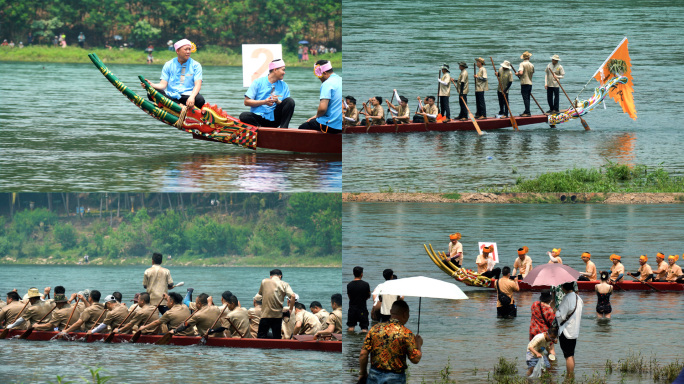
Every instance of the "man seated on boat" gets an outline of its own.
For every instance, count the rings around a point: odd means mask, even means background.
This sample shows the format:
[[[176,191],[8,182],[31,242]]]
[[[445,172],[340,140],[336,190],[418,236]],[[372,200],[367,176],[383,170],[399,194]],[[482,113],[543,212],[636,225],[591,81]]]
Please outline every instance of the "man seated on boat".
[[[559,264],[563,264],[562,258],[560,256],[561,248],[555,249],[557,248],[553,248],[551,252],[547,252],[548,257],[549,255],[550,261],[549,260],[548,264],[556,263]]]
[[[361,112],[358,113],[361,115],[365,115],[366,119],[360,123],[363,125],[381,125],[385,123],[384,115],[384,111],[381,104],[383,99],[379,96],[371,97],[368,102],[372,106],[372,110],[367,103],[363,103],[363,108]]]
[[[247,313],[250,321],[250,333],[253,339],[257,337],[260,318],[261,318],[262,300],[262,296],[257,294],[253,299],[253,308],[248,309]]]
[[[666,281],[667,275],[668,263],[664,261],[665,255],[659,251],[656,256],[656,264],[657,268],[654,272],[655,277],[653,281]]]
[[[189,328],[191,330],[195,327],[197,334],[202,336],[206,334],[214,324],[214,323],[221,313],[221,311],[216,305],[211,305],[208,301],[209,295],[205,293],[202,293],[196,297],[194,304],[196,313],[187,321],[174,330],[171,331],[179,334]],[[223,336],[222,334],[212,336]]]
[[[0,311],[0,327],[5,328],[14,321],[18,319],[20,314],[24,308],[24,304],[21,303],[19,294],[15,291],[11,291],[7,293],[7,304]],[[24,330],[28,329],[28,324],[24,322],[20,324],[15,326],[14,329],[20,330]]]
[[[202,85],[203,73],[201,64],[190,57],[191,53],[195,51],[195,47],[193,43],[186,39],[182,39],[173,44],[177,57],[165,63],[161,74],[160,83],[155,83],[149,82],[150,86],[169,98],[180,104],[185,104],[190,110],[194,106],[201,109],[205,102],[204,97],[199,93]],[[155,100],[148,93],[148,98],[153,101]]]
[[[591,260],[591,255],[588,251],[581,254],[581,258],[585,263],[586,267],[585,268],[585,272],[580,272],[580,277],[579,275],[578,281],[597,281],[597,272],[595,264]]]
[[[227,305],[229,311],[222,321],[222,324],[225,329],[226,337],[239,338],[253,338],[253,337],[250,331],[250,321],[248,311],[244,308],[239,306],[239,302],[236,296],[232,295],[227,299]]]
[[[680,283],[684,282],[684,272],[683,274],[682,269],[679,265],[675,264],[679,257],[678,255],[668,255],[668,263],[669,265],[667,271],[667,275],[666,280],[669,282],[675,282]]]
[[[250,107],[250,111],[241,113],[238,119],[245,123],[250,124],[255,126],[288,128],[292,116],[295,108],[295,102],[291,97],[288,84],[283,80],[285,75],[285,62],[281,59],[277,59],[269,63],[269,74],[254,80],[245,94],[244,105]]]
[[[495,262],[490,255],[493,251],[493,246],[486,246],[482,248],[482,253],[477,256],[476,261],[478,272],[481,275],[490,278],[494,278],[499,279],[501,272],[501,268],[494,268]]]
[[[108,332],[108,329],[114,329],[122,325],[123,322],[127,317],[129,313],[126,307],[121,305],[120,304],[113,295],[107,295],[104,300],[104,305],[108,312],[101,323],[93,329],[87,331],[87,334],[96,333]]]
[[[68,304],[66,296],[62,293],[55,293],[54,302],[56,308],[52,313],[50,319],[46,322],[32,326],[35,330],[48,331],[54,331],[52,330],[62,331],[68,326],[75,323],[78,319],[80,315],[79,309]],[[57,286],[54,291],[57,292]],[[69,324],[66,323],[70,320]]]
[[[438,110],[435,104],[435,96],[427,96],[425,99],[425,105],[421,106],[414,116],[412,121],[415,123],[421,123],[428,122],[432,123],[436,122],[436,119],[438,114]],[[420,104],[420,98],[418,98],[419,102]]]
[[[52,307],[53,306],[41,300],[39,289],[35,288],[30,288],[28,291],[28,299],[30,303],[23,312],[20,318],[16,320],[13,324],[8,325],[6,328],[13,329],[25,322],[27,323],[29,327],[36,323],[51,311]]]
[[[354,126],[358,125],[359,121],[359,113],[356,107],[357,102],[355,98],[351,96],[346,96],[345,102],[343,106],[343,112],[344,118],[343,123],[343,127],[347,127]]]
[[[295,325],[293,335],[314,335],[321,329],[321,324],[316,315],[310,312],[306,311],[305,305],[301,303],[295,303]]]
[[[97,290],[93,290],[89,292],[88,301],[88,306],[82,311],[79,320],[64,330],[62,334],[73,332],[78,332],[83,330],[87,331],[93,328],[96,322],[106,310],[103,305],[99,303],[102,294]]]
[[[155,329],[161,325],[166,325],[168,330],[173,330],[179,327],[190,315],[190,311],[188,307],[182,304],[183,297],[179,294],[175,292],[170,293],[165,295],[169,309],[158,319],[146,325],[139,327],[140,331]],[[179,332],[174,332],[178,335],[185,336],[192,336],[195,335],[194,328],[189,328]]]
[[[609,257],[613,264],[610,269],[611,270],[610,281],[611,283],[615,283],[623,280],[625,270],[624,266],[621,262],[621,255],[613,254]]]
[[[319,321],[322,325],[325,324],[329,315],[329,312],[323,308],[321,303],[318,301],[313,301],[310,305],[310,310],[319,320]]]
[[[398,124],[405,124],[410,122],[409,110],[408,103],[408,99],[404,96],[398,96],[399,102],[397,106],[393,105],[389,100],[385,100],[390,110],[391,115],[393,116],[387,119],[387,124],[395,124],[395,122]]]
[[[340,76],[335,73],[330,62],[326,60],[318,60],[314,68],[314,73],[322,83],[320,88],[319,103],[316,115],[310,118],[305,122],[299,126],[299,129],[316,130],[326,133],[341,133],[342,127],[342,80]]]
[[[528,273],[532,270],[532,260],[527,254],[529,250],[528,246],[524,246],[518,249],[518,258],[515,260],[513,268],[513,276],[517,276],[518,279],[522,279],[526,277]]]
[[[647,259],[648,261],[647,255],[641,255],[639,259],[640,266],[637,272],[633,273],[629,272],[627,274],[634,277],[638,278],[639,281],[645,282],[653,279],[654,275],[651,267],[647,263]]]
[[[458,267],[461,268],[463,260],[463,245],[458,241],[462,238],[460,233],[455,233],[450,235],[449,234],[450,242],[448,248],[449,261],[450,261]]]
[[[314,336],[314,340],[321,338],[329,337],[333,333],[341,333],[342,329],[342,296],[339,292],[331,296],[331,306],[333,310],[329,316],[325,324],[322,324],[321,330],[317,332]]]
[[[150,295],[146,292],[141,292],[138,298],[137,307],[133,309],[135,311],[123,326],[113,331],[115,333],[131,333],[138,330],[138,327],[151,323],[158,319],[159,315],[157,309],[154,305],[150,305]],[[140,332],[143,334],[155,334],[157,329],[151,328]]]

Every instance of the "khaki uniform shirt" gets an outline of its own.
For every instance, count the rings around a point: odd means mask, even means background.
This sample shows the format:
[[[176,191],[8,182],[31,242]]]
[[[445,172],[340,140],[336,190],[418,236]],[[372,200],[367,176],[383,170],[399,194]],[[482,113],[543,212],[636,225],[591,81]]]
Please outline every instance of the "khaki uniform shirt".
[[[150,295],[150,303],[155,306],[160,301],[164,294],[168,293],[168,285],[172,285],[173,283],[169,270],[156,264],[144,271],[143,285],[147,287],[147,291]]]
[[[286,296],[291,297],[294,293],[289,284],[281,280],[276,275],[272,278],[267,278],[262,280],[258,294],[262,295],[262,309],[261,318],[282,318],[283,302]]]
[[[122,323],[127,316],[128,316],[129,312],[126,307],[116,304],[118,305],[114,305],[113,309],[107,312],[102,322],[108,326],[110,330],[122,326]]]
[[[620,262],[619,261],[617,265],[612,265],[610,269],[611,271],[610,279],[615,280],[617,279],[620,274],[624,274],[625,272],[624,265]]]
[[[326,309],[322,309],[317,313],[315,314],[319,320],[319,321],[322,325],[326,324],[329,314]]]
[[[674,281],[680,276],[683,274],[682,269],[679,265],[676,264],[670,265],[667,270],[667,275],[666,280],[669,281]]]
[[[256,306],[258,307],[251,308],[247,311],[250,322],[250,333],[253,339],[257,337],[259,324],[261,317],[261,306]]]
[[[523,278],[532,270],[532,260],[529,256],[525,255],[524,259],[522,261],[518,256],[516,259],[514,263],[514,269],[518,271],[518,274],[522,274]]]
[[[24,307],[24,304],[18,301],[12,301],[12,302],[3,307],[0,311],[0,324],[3,328],[13,323],[17,317]],[[14,328],[18,330],[25,330],[29,328],[27,322],[25,322],[19,326]]]
[[[657,264],[659,268],[654,272],[658,275],[655,277],[659,280],[666,280],[667,274],[668,265],[664,260]]]
[[[352,107],[354,108],[347,108],[345,112],[344,117],[347,117],[353,119],[353,121],[350,121],[346,119],[344,119],[343,124],[344,122],[344,126],[353,126],[358,125],[359,120],[359,116],[358,111],[356,107]]]
[[[438,96],[450,96],[451,84],[451,77],[449,72],[442,74],[440,81],[441,80],[447,83],[446,85],[439,83]]]
[[[513,81],[513,74],[511,69],[508,69],[501,67],[499,69],[499,77],[502,89],[505,91],[509,88]]]
[[[141,308],[136,306],[135,312],[131,316],[125,325],[126,333],[131,333],[131,331],[137,331],[137,328],[146,325],[155,321],[159,318],[159,313],[154,306],[148,304]],[[147,329],[140,332],[143,334],[155,334],[157,329]],[[150,315],[154,310],[155,314],[151,316]],[[149,316],[151,318],[146,323]]]
[[[590,260],[586,263],[586,267],[585,272],[589,274],[585,276],[588,278],[592,281],[596,281],[597,279],[597,272],[595,264]]]
[[[292,312],[291,317],[283,317],[283,320],[281,328],[281,335],[283,339],[291,339],[294,331],[295,324],[294,313],[293,314]]]
[[[522,76],[520,77],[520,81],[521,85],[532,85],[532,76],[534,72],[534,65],[528,60],[524,60],[519,66],[518,72],[522,71]]]
[[[250,329],[251,324],[249,319],[248,310],[242,307],[237,307],[231,311],[226,315],[227,319],[222,319],[223,326],[227,329],[225,332],[227,337],[240,337],[240,334],[242,334],[243,338],[253,338]],[[234,328],[228,320],[228,318],[234,326]]]
[[[333,323],[334,327],[333,333],[341,333],[342,329],[342,310],[340,308],[333,310],[333,311],[329,316],[323,329],[327,329]]]
[[[463,69],[456,82],[457,87],[457,91],[459,91],[459,94],[466,95],[468,94],[469,88],[468,72],[467,69]],[[460,92],[462,86],[463,86],[463,90],[464,91]]]
[[[52,312],[50,322],[52,329],[56,328],[61,331],[67,328],[71,325],[78,321],[81,313],[77,306],[74,311],[74,307],[67,303],[60,309],[56,309]],[[71,320],[67,325],[70,315],[71,317]],[[73,309],[73,316],[71,316]]]
[[[480,67],[477,73],[478,77],[476,80],[476,92],[483,92],[489,90],[488,82],[487,77],[487,73],[486,68],[484,66]]]
[[[639,274],[640,272],[639,279],[641,281],[645,281],[653,272],[650,266],[646,262],[645,264],[641,266],[638,270]]]
[[[409,120],[398,120],[394,119],[399,123],[407,123],[410,121],[409,117],[409,113],[410,114],[408,105],[405,107],[400,104],[398,107],[397,114],[397,118],[405,118]]]
[[[295,323],[301,322],[301,327],[299,331],[299,335],[313,335],[317,333],[321,328],[321,324],[317,317],[313,313],[303,310],[296,314],[295,319]]]
[[[94,327],[96,321],[100,318],[100,322],[104,316],[101,319],[100,317],[105,309],[101,303],[93,303],[88,307],[83,310],[81,314],[79,319],[83,321],[83,325],[81,326],[81,330],[88,331]]]
[[[162,324],[166,324],[169,330],[173,330],[180,326],[190,315],[190,311],[188,307],[184,305],[180,304],[175,304],[172,308],[167,311],[161,316],[160,320]],[[177,335],[188,336],[195,336],[194,328],[188,327],[187,329]]]
[[[461,243],[457,241],[455,244],[451,242],[449,242],[449,249],[448,247],[450,257],[456,257],[455,261],[462,265],[463,255],[463,247]],[[461,253],[461,256],[457,257],[455,256],[459,253]]]
[[[35,324],[45,316],[54,306],[47,303],[43,301],[39,301],[33,305],[29,304],[29,305],[23,313],[21,318],[23,318],[32,325]],[[43,320],[45,322],[49,321],[49,317]]]
[[[0,300],[0,309],[1,309],[7,305],[7,304],[4,300]]]
[[[221,309],[214,305],[209,305],[204,307],[195,313],[193,317],[187,322],[189,328],[196,327],[197,333],[198,335],[202,336],[210,329],[221,313]],[[223,336],[219,333],[214,333],[209,337],[218,337]],[[215,324],[220,324],[220,321]]]
[[[519,292],[519,287],[517,282],[506,277],[501,277],[497,282],[495,286],[498,285],[499,290],[511,298],[511,304],[514,304],[515,302],[513,295],[513,292]],[[498,299],[497,295],[497,308],[502,306]]]
[[[382,117],[378,118],[371,118],[370,121],[370,125],[381,125],[385,124],[384,111],[384,110],[381,105],[377,105],[370,109],[371,111],[371,116],[375,116],[379,115]]]
[[[565,73],[563,67],[559,63],[554,66],[553,63],[549,63],[546,68],[545,73],[545,86],[559,88],[559,83],[557,82],[549,71],[553,71],[558,79],[562,79]]]

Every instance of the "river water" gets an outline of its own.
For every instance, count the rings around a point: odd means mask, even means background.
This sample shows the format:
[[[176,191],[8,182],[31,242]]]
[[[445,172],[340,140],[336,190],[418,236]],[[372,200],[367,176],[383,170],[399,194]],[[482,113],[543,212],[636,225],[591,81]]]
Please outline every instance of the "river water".
[[[268,150],[253,151],[226,144],[195,140],[188,134],[155,120],[136,107],[122,95],[90,64],[20,63],[0,62],[0,137],[0,190],[62,191],[151,191],[178,192],[217,191],[284,192],[307,191],[334,192],[342,190],[342,164],[340,155],[307,155]],[[246,89],[242,87],[242,67],[205,67],[202,93],[210,104],[216,104],[235,117],[246,110],[242,103]],[[286,78],[297,104],[290,126],[295,127],[316,113],[320,83],[307,68],[292,68],[287,70]],[[144,90],[139,87],[138,74],[156,80],[161,70],[160,65],[110,65],[112,72],[137,93],[144,96]]]
[[[57,374],[71,380],[78,380],[79,376],[87,376],[89,367],[104,366],[104,374],[116,376],[113,382],[186,383],[229,382],[260,383],[270,379],[285,382],[334,382],[340,367],[340,354],[308,351],[273,350],[167,346],[112,344],[91,343],[0,340],[0,382],[25,383],[55,381]],[[16,287],[23,295],[29,287],[35,286],[42,290],[46,286],[62,285],[70,292],[87,288],[100,290],[105,295],[119,290],[125,299],[128,303],[134,294],[142,290],[142,276],[146,266],[105,267],[95,266],[4,266],[0,266],[0,291],[4,293]],[[204,292],[218,299],[224,290],[230,290],[240,299],[242,306],[249,308],[263,278],[268,277],[270,268],[169,267],[175,283],[184,281],[186,285],[175,290],[184,295],[187,287],[195,288],[194,295]],[[339,268],[282,268],[283,280],[289,283],[307,308],[311,301],[318,300],[330,311],[330,296],[340,291],[339,280],[341,272]]]
[[[344,135],[344,192],[376,192],[391,188],[395,191],[469,191],[513,183],[518,176],[534,177],[541,173],[581,167],[599,167],[608,161],[662,167],[677,175],[683,175],[684,161],[667,149],[671,143],[684,141],[684,130],[679,119],[684,102],[684,81],[677,74],[683,69],[681,61],[684,18],[684,3],[664,0],[605,2],[582,0],[569,2],[527,1],[523,2],[479,1],[433,1],[429,5],[397,0],[371,4],[357,0],[345,0],[343,9],[345,93],[355,96],[359,103],[373,96],[391,97],[393,88],[408,98],[410,110],[415,111],[417,96],[436,95],[437,75],[442,62],[450,64],[453,76],[458,76],[458,61],[468,62],[471,87],[468,104],[474,111],[473,64],[476,57],[484,57],[491,90],[485,93],[488,116],[497,114],[496,82],[490,60],[491,55],[497,66],[507,59],[517,68],[522,52],[530,50],[536,70],[532,93],[544,109],[548,109],[542,74],[552,54],[559,54],[566,74],[561,83],[571,98],[575,97],[624,36],[628,36],[634,82],[634,98],[639,120],[631,120],[611,98],[607,103],[607,111],[600,107],[584,117],[593,130],[585,132],[578,120],[559,125],[554,129],[545,124],[522,126],[519,132],[508,129],[487,132],[479,138],[475,132]],[[523,113],[518,81],[510,89],[511,107],[516,115]],[[450,104],[452,117],[458,116],[458,100],[453,91]],[[581,98],[588,98],[597,82],[593,80]],[[560,108],[566,108],[569,103],[561,91]],[[541,113],[532,100],[531,111],[536,114]]]
[[[620,254],[627,271],[638,268],[638,255],[646,253],[652,266],[657,251],[667,254],[681,254],[681,229],[684,224],[684,207],[677,205],[571,205],[400,203],[343,203],[343,281],[353,280],[352,269],[356,264],[364,267],[364,280],[368,281],[372,289],[382,281],[382,270],[392,267],[397,277],[425,276],[449,282],[455,282],[428,259],[422,245],[431,243],[435,250],[447,251],[448,234],[459,231],[463,237],[465,267],[474,269],[478,241],[496,242],[502,262],[497,266],[512,265],[518,248],[527,245],[535,266],[548,262],[546,252],[559,247],[564,263],[583,272],[585,266],[578,255],[588,250],[599,271],[611,266],[608,256],[613,253]],[[470,299],[456,301],[422,298],[420,318],[420,333],[425,340],[421,363],[410,366],[411,382],[432,381],[440,378],[440,371],[450,362],[453,373],[450,377],[460,383],[484,382],[500,356],[517,361],[518,373],[524,373],[531,304],[538,299],[540,293],[522,292],[515,295],[519,316],[512,320],[496,319],[496,297],[494,291],[457,284]],[[597,322],[595,310],[596,295],[583,291],[584,308],[576,354],[576,375],[590,377],[595,370],[603,374],[607,358],[614,363],[629,356],[630,350],[643,356],[647,362],[654,356],[662,364],[682,358],[681,340],[684,335],[681,325],[683,297],[681,293],[616,292],[612,295],[613,317],[609,322]],[[344,370],[350,381],[358,368],[358,356],[364,335],[345,333]],[[407,327],[416,332],[419,298],[406,297],[412,312]],[[651,376],[626,375],[624,383],[652,383]],[[558,358],[554,371],[559,375],[566,370],[560,347],[556,347]],[[610,383],[622,382],[618,372],[607,377]]]

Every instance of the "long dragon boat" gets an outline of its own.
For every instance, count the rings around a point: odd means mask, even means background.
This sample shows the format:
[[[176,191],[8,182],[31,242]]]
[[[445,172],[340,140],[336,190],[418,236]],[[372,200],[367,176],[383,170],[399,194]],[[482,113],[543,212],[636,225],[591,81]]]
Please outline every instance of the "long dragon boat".
[[[189,133],[196,139],[232,144],[254,150],[258,148],[305,153],[328,154],[341,154],[342,148],[342,141],[339,135],[322,133],[317,131],[282,128],[276,128],[258,127],[247,124],[229,115],[219,107],[207,103],[200,109],[195,107],[189,108],[178,104],[158,92],[140,75],[139,79],[144,85],[147,93],[152,96],[155,102],[150,101],[138,95],[117,78],[104,64],[96,54],[88,54],[89,58],[105,77],[113,85],[132,102],[142,110],[158,120]]]
[[[204,345],[213,347],[246,348],[277,349],[305,350],[342,353],[342,341],[338,340],[328,340],[308,341],[273,339],[261,339],[229,338],[209,337]],[[202,338],[198,336],[172,336],[169,345],[187,346],[200,344]],[[51,331],[40,331],[34,330],[26,340],[43,341],[48,341],[55,340],[59,332]],[[137,342],[140,344],[153,344],[163,337],[163,335],[141,335]],[[128,343],[133,334],[117,334],[112,341],[114,343]],[[87,340],[90,342],[101,342],[109,335],[106,333],[97,333],[91,335]],[[74,341],[85,340],[86,334],[83,332],[69,333],[69,339]],[[18,337],[26,331],[22,330],[10,330],[7,338]]]
[[[429,132],[433,131],[437,132],[454,131],[476,131],[475,127],[472,121],[456,121],[441,123],[419,123],[397,124],[391,124],[364,126],[343,127],[343,133],[350,134],[377,133],[395,133],[418,132]],[[477,120],[479,127],[482,131],[495,130],[512,126],[510,119],[491,118]],[[543,123],[548,122],[548,116],[544,115],[534,115],[529,117],[515,117],[516,122],[519,126],[524,125]]]
[[[449,260],[445,252],[440,251],[436,252],[431,245],[424,245],[425,250],[432,261],[445,273],[456,280],[466,285],[490,289],[495,289],[496,279],[491,279],[468,269],[458,267]],[[679,292],[684,291],[684,284],[673,282],[652,282],[626,281],[614,282],[614,291],[618,292],[623,291],[643,291],[666,292]],[[550,286],[532,286],[523,281],[518,281],[520,291],[538,291],[550,289]],[[577,281],[577,286],[580,291],[594,291],[595,286],[601,281]]]

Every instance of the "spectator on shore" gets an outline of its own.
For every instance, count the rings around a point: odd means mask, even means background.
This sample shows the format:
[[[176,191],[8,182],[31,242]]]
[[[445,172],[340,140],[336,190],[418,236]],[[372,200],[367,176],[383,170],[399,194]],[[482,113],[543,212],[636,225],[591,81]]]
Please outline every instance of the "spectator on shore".
[[[33,44],[33,37],[32,32],[29,32],[28,34],[27,41],[27,45],[29,45],[29,46]]]
[[[20,48],[24,48],[24,46],[23,42],[20,41],[18,47]]]
[[[168,50],[170,51],[174,51],[173,45],[173,41],[172,40],[168,40],[170,41],[167,41]]]
[[[84,32],[80,32],[78,36],[78,46],[79,44],[80,48],[84,48],[85,39],[86,39],[84,34],[82,33]]]
[[[12,39],[9,44],[10,49],[11,48],[14,48],[15,46],[15,44]]]
[[[105,48],[108,48],[106,49],[111,50],[112,48],[112,47],[109,42],[108,39],[105,43]]]
[[[55,34],[53,41],[53,46],[56,47],[59,45],[59,37],[56,35]]]
[[[4,39],[2,43],[1,45],[0,43],[0,46],[8,46],[8,43],[6,39]]]

